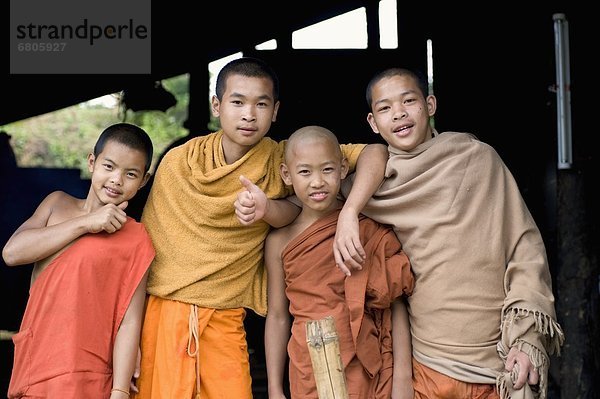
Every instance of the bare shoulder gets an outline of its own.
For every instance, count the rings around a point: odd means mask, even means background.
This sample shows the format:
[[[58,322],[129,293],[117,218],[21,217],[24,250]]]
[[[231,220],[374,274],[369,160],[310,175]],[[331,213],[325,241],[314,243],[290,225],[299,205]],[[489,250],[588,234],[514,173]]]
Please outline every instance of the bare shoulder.
[[[41,210],[48,213],[48,225],[56,224],[81,215],[85,200],[73,196],[63,191],[54,191],[45,198],[40,206],[45,208]]]
[[[271,230],[266,239],[265,244],[266,245],[271,248],[278,248],[280,252],[286,244],[291,240],[291,236],[292,232],[291,225],[290,225],[276,229]]]
[[[268,235],[265,241],[265,258],[268,264],[281,263],[282,254],[285,248],[292,239],[297,236],[297,220],[286,226],[272,230]]]
[[[49,220],[56,211],[58,209],[73,207],[72,196],[62,191],[54,191],[46,196],[43,200],[37,207],[33,214],[17,230],[17,232],[25,229],[45,227],[49,225]]]
[[[63,191],[54,191],[46,196],[42,204],[46,203],[48,205],[56,206],[62,204],[67,205],[72,202],[78,200],[78,199],[67,193]]]

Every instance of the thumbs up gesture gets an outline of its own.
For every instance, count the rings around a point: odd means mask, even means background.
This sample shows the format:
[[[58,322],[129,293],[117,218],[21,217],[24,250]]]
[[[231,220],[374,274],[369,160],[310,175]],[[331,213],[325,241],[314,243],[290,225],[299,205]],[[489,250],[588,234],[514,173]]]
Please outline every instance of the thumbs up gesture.
[[[238,194],[237,199],[234,203],[235,213],[239,221],[243,225],[249,225],[263,218],[267,211],[268,200],[264,192],[257,186],[244,176],[240,176],[240,181],[244,189]]]

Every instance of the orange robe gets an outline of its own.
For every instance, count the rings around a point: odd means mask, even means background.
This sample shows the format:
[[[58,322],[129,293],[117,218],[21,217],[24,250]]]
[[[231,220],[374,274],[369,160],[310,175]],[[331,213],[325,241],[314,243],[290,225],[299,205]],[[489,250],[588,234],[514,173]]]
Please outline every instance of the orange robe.
[[[19,332],[13,338],[15,346],[14,364],[8,394],[8,398],[43,398],[80,399],[109,398],[112,384],[112,368],[113,348],[117,332],[134,293],[155,254],[151,241],[143,225],[130,218],[122,229],[112,234],[105,233],[87,234],[78,239],[47,266],[33,283]]]
[[[412,293],[414,281],[407,256],[402,252],[400,243],[391,229],[361,215],[359,219],[360,233],[367,256],[363,269],[355,272],[348,278],[336,269],[332,250],[339,211],[335,211],[312,225],[288,244],[282,254],[286,283],[286,294],[290,302],[290,312],[294,318],[291,338],[288,345],[290,385],[292,397],[305,399],[318,397],[306,340],[305,321],[321,319],[329,315],[334,317],[339,339],[341,355],[345,370],[349,396],[363,399],[372,398],[387,398],[391,395],[392,369],[391,314],[390,307],[395,298]]]

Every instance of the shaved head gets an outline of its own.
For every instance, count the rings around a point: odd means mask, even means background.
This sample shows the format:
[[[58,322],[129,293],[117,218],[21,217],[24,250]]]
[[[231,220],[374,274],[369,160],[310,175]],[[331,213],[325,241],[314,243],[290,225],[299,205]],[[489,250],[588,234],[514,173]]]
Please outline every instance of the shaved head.
[[[300,128],[290,135],[287,141],[285,155],[285,162],[288,163],[295,152],[296,146],[301,144],[314,145],[320,142],[323,143],[323,142],[331,144],[332,148],[335,148],[336,155],[341,160],[343,157],[337,137],[329,130],[320,126],[313,125]]]

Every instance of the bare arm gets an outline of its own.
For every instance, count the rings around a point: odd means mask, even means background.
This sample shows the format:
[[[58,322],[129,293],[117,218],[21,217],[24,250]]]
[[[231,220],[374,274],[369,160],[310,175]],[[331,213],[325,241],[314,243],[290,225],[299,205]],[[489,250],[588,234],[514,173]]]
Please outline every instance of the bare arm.
[[[337,267],[341,269],[346,275],[350,275],[350,268],[359,269],[366,256],[360,240],[358,224],[358,215],[383,181],[388,155],[386,146],[379,144],[370,144],[365,147],[359,156],[356,167],[354,184],[339,215],[333,249]]]
[[[285,283],[284,272],[281,257],[281,244],[272,233],[267,238],[265,244],[265,263],[267,270],[268,294],[268,311],[266,319],[264,338],[268,385],[268,398],[281,399],[285,398],[283,388],[283,382],[287,356],[287,345],[290,334],[290,318],[288,310],[288,300],[285,294]]]
[[[392,324],[393,358],[394,364],[393,368],[392,399],[412,399],[414,394],[412,382],[412,351],[409,319],[405,299],[401,297],[396,299],[392,305]]]
[[[300,207],[285,199],[279,199],[275,200],[267,198],[263,191],[244,176],[240,176],[240,180],[245,189],[239,193],[234,205],[236,215],[241,224],[248,225],[262,219],[271,226],[277,228],[282,227],[289,224],[296,218],[300,211]]]
[[[32,216],[21,225],[13,234],[3,248],[2,255],[7,265],[11,266],[29,264],[44,259],[60,250],[77,238],[84,234],[105,231],[111,233],[120,229],[126,220],[125,208],[127,201],[117,206],[110,204],[90,213],[75,217],[68,217],[58,223],[49,225],[51,217],[57,213],[57,208],[64,206],[63,201],[73,201],[72,197],[62,192],[54,192],[47,196],[38,207]],[[55,217],[61,220],[61,215]]]
[[[113,350],[113,388],[129,392],[130,385],[136,366],[139,344],[145,298],[147,276],[149,272],[146,272],[139,284],[134,294],[122,321],[116,336],[115,343]],[[111,393],[111,399],[126,397],[124,393],[120,391],[115,391]]]

